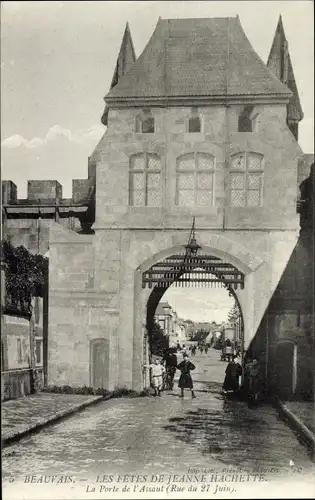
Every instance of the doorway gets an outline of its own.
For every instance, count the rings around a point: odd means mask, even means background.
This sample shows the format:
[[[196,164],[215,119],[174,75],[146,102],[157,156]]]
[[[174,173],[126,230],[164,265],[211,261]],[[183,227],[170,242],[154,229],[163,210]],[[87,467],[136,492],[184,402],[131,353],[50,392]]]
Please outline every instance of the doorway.
[[[105,339],[93,339],[90,343],[90,385],[95,389],[104,389],[108,387],[109,375],[109,341]]]

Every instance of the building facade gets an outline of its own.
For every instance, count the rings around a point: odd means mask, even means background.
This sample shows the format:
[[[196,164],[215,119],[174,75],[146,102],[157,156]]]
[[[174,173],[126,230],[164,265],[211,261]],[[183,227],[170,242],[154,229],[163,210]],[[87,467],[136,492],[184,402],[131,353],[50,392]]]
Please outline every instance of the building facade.
[[[184,322],[179,318],[177,314],[170,305],[166,302],[160,302],[156,309],[155,315],[155,319],[161,327],[166,336],[169,338],[169,346],[172,347],[176,346],[178,342],[181,344],[186,341],[186,334]]]
[[[315,368],[314,360],[315,332],[315,258],[315,226],[314,222],[315,204],[315,175],[314,162],[310,168],[310,175],[301,184],[301,197],[300,208],[301,228],[298,240],[282,276],[274,293],[251,345],[250,352],[255,352],[261,359],[265,374],[266,391],[283,399],[295,399],[314,400]],[[310,155],[309,161],[314,160]]]
[[[298,181],[304,175],[301,171],[304,155],[297,141],[298,124],[302,114],[291,115],[292,109],[298,109],[288,51],[283,49],[278,26],[268,65],[264,64],[251,46],[237,18],[159,20],[152,36],[140,57],[136,59],[128,25],[124,36],[110,91],[105,98],[106,105],[102,120],[107,129],[89,160],[89,178],[81,183],[87,193],[84,202],[60,201],[50,209],[54,218],[48,222],[49,277],[48,384],[114,388],[123,386],[140,390],[149,378],[143,375],[143,365],[148,357],[147,328],[167,287],[153,295],[153,290],[145,286],[143,275],[153,265],[184,251],[194,216],[198,242],[205,254],[233,266],[244,278],[244,287],[234,289],[242,311],[245,349],[250,346],[297,241],[299,232],[299,216],[296,211]],[[55,215],[63,209],[67,220],[74,216],[85,226],[79,232],[76,226],[62,225]],[[277,75],[277,60],[288,65],[286,72]],[[286,82],[283,75],[291,76]]]
[[[29,319],[13,315],[2,314],[1,321],[1,400],[5,400],[12,399],[30,394],[39,390],[44,386],[45,379],[44,360],[44,329],[45,325],[43,303],[42,297],[34,297],[32,302],[33,312],[32,317]]]

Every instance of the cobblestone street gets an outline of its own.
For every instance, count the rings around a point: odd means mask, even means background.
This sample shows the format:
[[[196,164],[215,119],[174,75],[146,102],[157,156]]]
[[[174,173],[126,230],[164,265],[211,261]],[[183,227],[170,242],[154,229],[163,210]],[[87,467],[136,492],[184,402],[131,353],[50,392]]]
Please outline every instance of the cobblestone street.
[[[75,494],[83,499],[87,481],[96,481],[97,476],[116,474],[187,474],[189,469],[218,471],[240,469],[244,471],[263,470],[265,480],[276,482],[280,478],[289,482],[303,476],[304,486],[315,470],[306,450],[287,426],[279,418],[274,408],[268,405],[250,410],[244,402],[223,399],[220,393],[226,363],[219,361],[220,351],[211,350],[208,354],[191,358],[197,367],[194,373],[194,378],[197,398],[192,401],[188,390],[184,400],[180,399],[176,383],[173,393],[164,393],[161,398],[114,399],[102,402],[20,441],[3,450],[3,461],[4,493],[7,498],[14,499],[14,491],[23,483],[24,498],[53,498],[53,484],[43,492],[41,484],[30,484],[29,476],[67,475],[75,478],[76,483],[70,485],[73,490],[81,485],[81,492]]]

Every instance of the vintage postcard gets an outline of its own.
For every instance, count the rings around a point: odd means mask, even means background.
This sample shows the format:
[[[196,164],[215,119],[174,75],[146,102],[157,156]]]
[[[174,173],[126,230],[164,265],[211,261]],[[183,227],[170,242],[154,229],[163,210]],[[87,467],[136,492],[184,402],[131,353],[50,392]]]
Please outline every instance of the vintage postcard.
[[[314,352],[315,224],[313,1],[129,1],[3,1],[1,5],[1,170],[2,174],[1,271],[2,492],[4,500],[45,500],[243,498],[315,498]]]

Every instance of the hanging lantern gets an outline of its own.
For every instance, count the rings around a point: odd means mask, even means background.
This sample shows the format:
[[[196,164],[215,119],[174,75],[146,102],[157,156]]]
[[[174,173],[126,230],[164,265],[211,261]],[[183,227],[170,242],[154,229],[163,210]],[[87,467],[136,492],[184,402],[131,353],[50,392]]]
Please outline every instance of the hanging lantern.
[[[187,254],[192,256],[196,256],[198,251],[201,247],[197,242],[195,237],[193,237],[190,242],[185,246]]]
[[[199,249],[201,249],[201,246],[197,243],[195,235],[195,217],[194,217],[191,231],[188,244],[185,246],[186,250],[186,255],[189,256],[195,257],[197,254]]]

